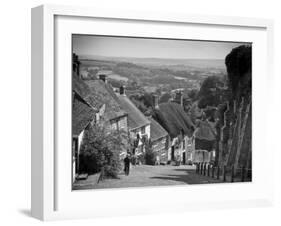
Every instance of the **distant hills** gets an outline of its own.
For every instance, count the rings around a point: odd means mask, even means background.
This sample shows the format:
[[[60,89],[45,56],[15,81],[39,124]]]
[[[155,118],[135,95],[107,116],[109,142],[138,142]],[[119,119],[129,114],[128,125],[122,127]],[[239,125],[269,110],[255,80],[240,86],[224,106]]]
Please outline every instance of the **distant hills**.
[[[150,90],[158,90],[161,86],[161,91],[167,92],[168,91],[180,88],[193,89],[199,89],[201,82],[209,76],[213,76],[224,77],[226,74],[226,70],[224,60],[220,59],[178,59],[156,58],[147,58],[109,57],[90,55],[79,55],[79,59],[81,63],[81,73],[87,75],[86,77],[94,78],[99,71],[110,71],[110,75],[107,76],[111,80],[110,82],[115,84],[114,87],[120,87],[120,83],[121,83],[129,88],[131,82],[133,82],[147,91]]]
[[[224,59],[189,59],[161,58],[147,58],[125,57],[109,57],[93,55],[81,55],[78,57],[82,60],[90,60],[88,61],[95,60],[121,62],[127,62],[136,64],[140,65],[155,66],[167,66],[165,65],[174,66],[180,66],[180,65],[193,68],[208,68],[221,69],[225,69],[225,64]]]

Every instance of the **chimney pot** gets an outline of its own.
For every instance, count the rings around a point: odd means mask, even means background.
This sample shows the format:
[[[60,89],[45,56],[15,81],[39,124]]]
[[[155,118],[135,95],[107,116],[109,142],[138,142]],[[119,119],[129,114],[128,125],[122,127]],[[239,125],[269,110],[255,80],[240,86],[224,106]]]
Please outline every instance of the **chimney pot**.
[[[158,95],[154,94],[153,97],[153,105],[155,106],[152,106],[156,109],[160,108],[159,107],[159,99]]]

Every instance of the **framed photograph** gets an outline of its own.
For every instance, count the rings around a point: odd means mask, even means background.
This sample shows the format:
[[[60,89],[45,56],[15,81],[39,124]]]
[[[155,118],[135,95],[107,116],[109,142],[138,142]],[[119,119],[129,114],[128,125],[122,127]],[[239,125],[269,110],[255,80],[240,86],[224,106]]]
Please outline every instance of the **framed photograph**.
[[[216,208],[243,207],[271,205],[273,198],[273,187],[272,178],[268,176],[272,171],[273,150],[269,150],[266,137],[269,133],[266,122],[271,104],[269,100],[273,59],[272,35],[274,23],[270,20],[247,18],[184,15],[167,13],[131,12],[47,5],[32,8],[32,216],[45,220],[169,212]]]

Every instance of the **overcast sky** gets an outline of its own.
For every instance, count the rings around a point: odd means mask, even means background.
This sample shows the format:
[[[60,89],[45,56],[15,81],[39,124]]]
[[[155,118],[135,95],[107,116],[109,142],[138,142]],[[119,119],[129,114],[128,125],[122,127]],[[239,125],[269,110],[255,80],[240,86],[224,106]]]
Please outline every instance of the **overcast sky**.
[[[110,37],[104,36],[75,35],[73,35],[73,52],[79,55],[93,55],[115,57],[129,57],[152,58],[173,58],[196,59],[224,59],[227,54],[235,47],[236,47],[244,43],[216,42],[177,40],[173,40],[138,38]]]

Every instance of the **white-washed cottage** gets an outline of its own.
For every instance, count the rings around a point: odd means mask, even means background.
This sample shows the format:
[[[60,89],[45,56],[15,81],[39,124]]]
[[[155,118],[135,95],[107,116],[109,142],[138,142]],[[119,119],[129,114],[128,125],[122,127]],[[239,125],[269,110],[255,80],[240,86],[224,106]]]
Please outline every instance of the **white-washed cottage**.
[[[192,138],[194,129],[194,125],[191,120],[185,112],[183,108],[180,104],[172,102],[162,103],[157,106],[155,106],[154,110],[155,116],[154,116],[158,123],[168,132],[170,139],[170,146],[168,152],[168,160],[172,162],[180,163],[185,164],[187,163],[187,155],[186,151],[191,138]]]
[[[142,153],[146,151],[142,149],[141,150],[142,144],[142,138],[145,138],[144,137],[148,140],[150,139],[151,135],[151,129],[150,122],[145,116],[134,104],[126,95],[125,88],[124,86],[121,86],[119,91],[120,92],[115,94],[121,107],[128,115],[128,129],[130,136],[131,139],[137,140],[137,142],[136,149],[133,149],[133,154],[137,155],[144,154]]]

